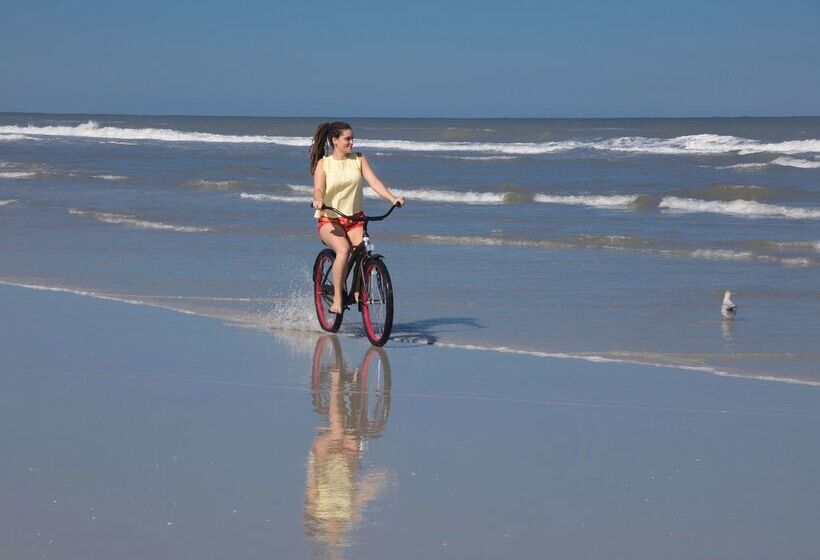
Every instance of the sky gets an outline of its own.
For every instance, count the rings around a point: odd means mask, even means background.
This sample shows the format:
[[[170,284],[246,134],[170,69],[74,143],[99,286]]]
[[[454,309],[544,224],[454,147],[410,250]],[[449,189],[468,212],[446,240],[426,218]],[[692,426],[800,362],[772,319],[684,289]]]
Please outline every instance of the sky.
[[[645,0],[621,1],[424,1],[235,1],[0,0],[0,112],[295,116],[346,115],[353,117],[567,117],[820,115],[820,1],[727,1]]]

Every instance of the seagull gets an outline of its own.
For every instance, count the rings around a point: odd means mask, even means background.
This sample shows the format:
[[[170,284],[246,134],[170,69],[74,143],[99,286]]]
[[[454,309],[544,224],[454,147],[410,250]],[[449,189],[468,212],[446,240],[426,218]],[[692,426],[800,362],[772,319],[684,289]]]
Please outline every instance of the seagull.
[[[723,302],[721,306],[721,313],[723,317],[728,319],[733,318],[736,313],[737,307],[731,299],[731,291],[725,291],[724,296]]]

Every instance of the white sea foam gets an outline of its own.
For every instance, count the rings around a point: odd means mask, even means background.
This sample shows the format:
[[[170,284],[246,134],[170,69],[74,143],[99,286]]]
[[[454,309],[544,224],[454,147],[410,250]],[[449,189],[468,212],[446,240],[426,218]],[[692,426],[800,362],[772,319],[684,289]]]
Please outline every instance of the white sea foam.
[[[181,226],[151,221],[141,220],[132,215],[91,211],[74,209],[70,209],[69,213],[74,215],[87,216],[104,223],[113,224],[119,224],[143,229],[156,230],[164,230],[178,232],[189,233],[208,232],[208,228],[188,226]]]
[[[6,200],[0,200],[0,206],[5,206],[13,204],[18,201],[15,199],[8,199]]]
[[[726,166],[721,166],[716,169],[725,169],[748,170],[757,170],[766,168],[770,164],[766,163],[743,163]]]
[[[801,159],[784,156],[775,159],[771,163],[775,165],[792,167],[806,169],[816,169],[820,168],[820,162]]]
[[[699,212],[723,214],[748,217],[779,217],[793,219],[820,219],[820,209],[811,208],[789,207],[760,203],[755,201],[747,200],[719,201],[707,201],[698,199],[671,197],[665,197],[659,204],[659,208],[683,212]]]
[[[391,192],[398,196],[403,196],[412,201],[438,202],[483,205],[502,204],[509,200],[513,195],[507,192],[499,193],[487,192],[442,190],[427,188],[406,189],[402,188],[391,188]],[[292,190],[299,193],[310,194],[312,199],[313,188],[305,185],[287,185]],[[378,199],[379,195],[371,189],[364,189],[364,197]]]
[[[94,178],[111,181],[115,181],[124,180],[128,179],[128,177],[116,175],[94,175],[93,178]]]
[[[718,249],[699,249],[691,252],[690,255],[695,258],[700,258],[718,260],[750,260],[757,257],[754,253],[747,251],[738,251]]]
[[[737,373],[718,369],[714,367],[705,365],[689,365],[671,362],[674,356],[665,356],[661,354],[642,355],[641,353],[624,353],[620,355],[592,354],[551,352],[511,348],[504,346],[487,346],[468,344],[461,344],[436,341],[434,346],[457,349],[522,355],[543,358],[550,358],[582,360],[597,363],[620,363],[700,372],[723,377],[755,379],[763,381],[772,381],[784,383],[814,386],[820,386],[820,382],[784,377]]]
[[[272,143],[296,146],[310,146],[310,138],[263,136],[258,135],[248,136],[216,134],[199,132],[179,131],[171,129],[143,128],[139,129],[114,127],[106,126],[102,127],[92,120],[82,124],[74,126],[0,126],[0,133],[28,134],[44,136],[73,137],[118,140],[141,140],[175,142],[238,143]]]
[[[25,171],[7,171],[5,172],[0,172],[0,178],[11,179],[15,179],[34,178],[38,176],[37,172]]]
[[[785,242],[771,242],[771,244],[779,248],[790,250],[811,249],[817,252],[820,252],[820,241],[787,241]]]
[[[533,199],[535,202],[555,204],[576,205],[610,208],[628,207],[634,205],[638,199],[638,195],[551,195],[539,193],[535,195]]]
[[[662,154],[722,154],[736,152],[742,155],[767,152],[789,154],[820,152],[820,140],[816,139],[797,140],[769,143],[732,136],[725,136],[710,134],[699,134],[682,136],[667,139],[636,137],[624,137],[611,139],[590,143],[589,147],[597,149],[614,151]]]
[[[700,134],[666,138],[622,137],[590,141],[570,140],[538,143],[524,142],[497,142],[493,143],[417,141],[392,139],[379,140],[365,139],[357,140],[356,146],[381,150],[424,152],[452,152],[515,155],[531,155],[555,153],[581,149],[622,152],[661,154],[722,154],[729,153],[750,154],[767,152],[785,154],[820,153],[820,139],[787,140],[780,142],[766,142],[732,136],[723,136],[711,134]],[[249,143],[274,144],[297,147],[309,147],[312,138],[304,137],[265,135],[234,135],[156,128],[125,128],[110,126],[101,126],[92,120],[76,126],[25,126],[9,125],[0,127],[0,135],[53,136],[89,138],[112,140],[140,140],[174,142]]]
[[[308,203],[312,202],[312,197],[302,196],[273,195],[271,194],[258,194],[244,193],[244,192],[240,194],[240,198],[258,201],[284,202],[291,203]]]
[[[508,161],[515,160],[519,159],[519,156],[511,155],[497,155],[493,156],[435,156],[447,159],[452,159],[470,161]]]
[[[794,257],[792,258],[785,258],[781,259],[781,263],[786,266],[802,267],[806,267],[811,266],[814,264],[812,260],[804,257]]]
[[[28,140],[37,140],[32,137],[19,134],[4,134],[0,133],[0,142],[8,142]]]

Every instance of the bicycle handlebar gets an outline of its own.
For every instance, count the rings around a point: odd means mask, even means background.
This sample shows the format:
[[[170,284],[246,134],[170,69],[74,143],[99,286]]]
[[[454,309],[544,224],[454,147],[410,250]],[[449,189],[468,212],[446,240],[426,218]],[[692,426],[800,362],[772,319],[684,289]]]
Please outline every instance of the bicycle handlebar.
[[[397,202],[391,206],[391,208],[384,214],[380,216],[369,216],[359,217],[347,215],[336,209],[330,206],[322,205],[321,210],[328,210],[332,211],[340,216],[355,222],[381,221],[390,215],[396,208],[402,206]]]

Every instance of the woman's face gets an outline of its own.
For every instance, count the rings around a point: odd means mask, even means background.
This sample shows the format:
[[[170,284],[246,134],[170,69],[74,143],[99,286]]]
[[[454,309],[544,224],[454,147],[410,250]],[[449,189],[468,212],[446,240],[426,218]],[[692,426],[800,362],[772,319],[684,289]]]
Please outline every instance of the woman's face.
[[[350,154],[353,149],[353,132],[349,129],[345,129],[342,133],[338,138],[333,138],[332,140],[335,151],[340,151],[345,154]]]

